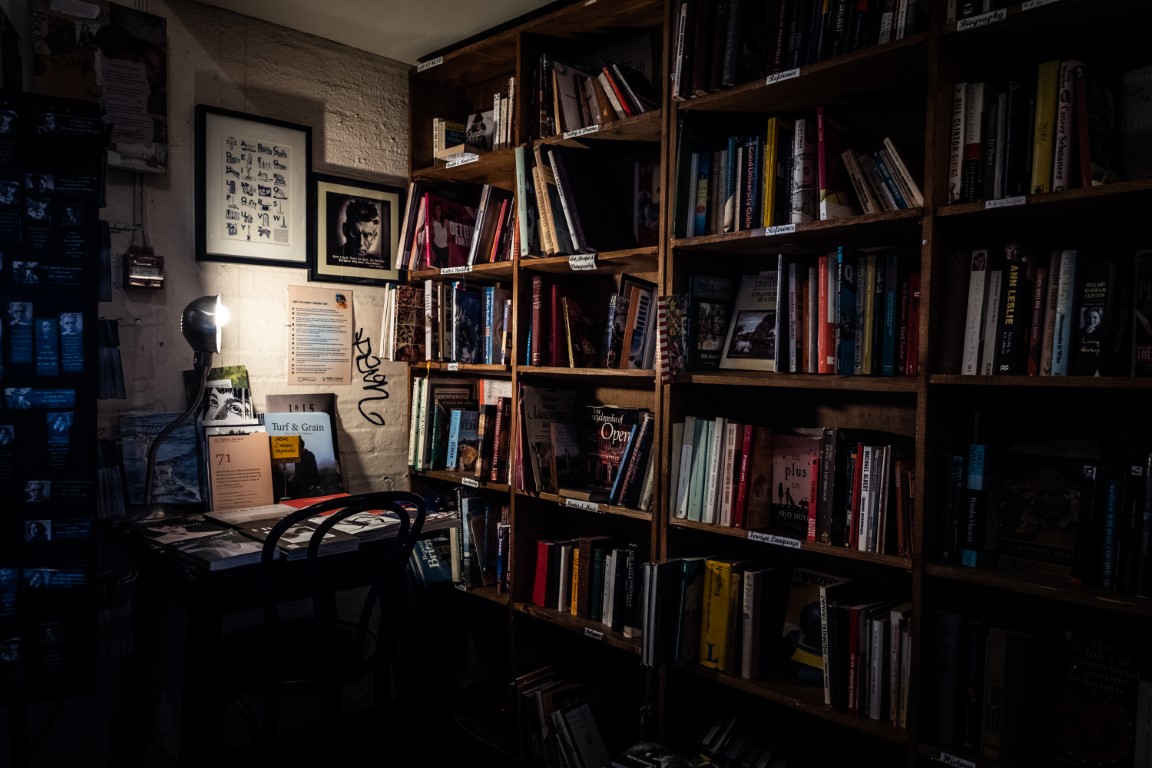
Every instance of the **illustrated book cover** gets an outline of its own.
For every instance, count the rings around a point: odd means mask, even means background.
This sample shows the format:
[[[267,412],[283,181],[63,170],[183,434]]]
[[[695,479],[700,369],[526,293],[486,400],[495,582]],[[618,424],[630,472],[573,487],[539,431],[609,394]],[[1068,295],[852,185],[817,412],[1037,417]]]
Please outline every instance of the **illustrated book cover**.
[[[744,274],[741,279],[719,362],[719,368],[748,370],[775,371],[776,352],[778,341],[776,337],[778,290],[778,274],[776,268],[755,274]]]

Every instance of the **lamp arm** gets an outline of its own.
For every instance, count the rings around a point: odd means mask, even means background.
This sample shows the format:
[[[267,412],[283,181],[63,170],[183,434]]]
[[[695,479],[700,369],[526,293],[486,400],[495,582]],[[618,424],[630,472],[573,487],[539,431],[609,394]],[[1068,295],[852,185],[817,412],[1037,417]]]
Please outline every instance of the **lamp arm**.
[[[203,400],[205,387],[210,370],[211,353],[195,352],[194,368],[200,375],[193,402],[189,405],[188,409],[162,429],[152,441],[148,451],[146,468],[144,500],[146,505],[153,505],[154,477],[154,471],[159,447],[169,434],[173,431],[198,409]]]

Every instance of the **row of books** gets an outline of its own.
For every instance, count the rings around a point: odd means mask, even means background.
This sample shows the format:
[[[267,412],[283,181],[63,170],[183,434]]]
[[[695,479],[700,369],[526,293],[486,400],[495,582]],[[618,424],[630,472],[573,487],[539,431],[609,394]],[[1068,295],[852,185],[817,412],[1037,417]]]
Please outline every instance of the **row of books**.
[[[778,73],[786,72],[837,56],[899,39],[928,28],[928,4],[922,0],[891,0],[865,4],[843,0],[819,3],[785,0],[770,3],[739,0],[682,0],[675,9],[676,48],[672,55],[672,97],[680,101]]]
[[[739,556],[715,555],[678,557],[643,563],[642,597],[644,611],[642,661],[648,665],[696,663],[704,667],[751,680],[781,675],[823,688],[825,704],[833,708],[906,728],[911,626],[910,602],[882,586],[804,567],[792,567]]]
[[[465,268],[478,264],[511,260],[517,251],[516,209],[512,192],[486,183],[479,184],[461,181],[433,183],[421,180],[410,182],[399,243],[399,263],[408,270]]]
[[[840,427],[782,429],[764,426],[737,419],[689,415],[671,426],[671,467],[669,493],[674,518],[748,530],[770,532],[801,541],[817,542],[866,552],[905,556],[911,553],[914,466],[912,441],[886,432]]]
[[[651,281],[624,272],[612,277],[609,285],[598,284],[593,291],[539,274],[533,274],[530,280],[531,300],[530,321],[524,358],[532,366],[651,370],[656,361],[656,314],[657,286]]]
[[[924,728],[938,743],[1005,764],[1040,760],[1044,764],[1089,764],[1103,753],[1116,765],[1144,766],[1152,756],[1152,724],[1146,715],[1152,705],[1152,681],[1143,651],[1128,639],[1089,625],[1061,630],[965,611],[939,609],[930,617],[935,635],[930,665],[935,705],[925,713]],[[1109,728],[1099,729],[1092,722],[1092,713],[1108,712]]]
[[[533,135],[540,138],[597,128],[620,119],[658,109],[660,101],[658,89],[659,33],[652,31],[632,36],[612,45],[594,50],[566,48],[562,51],[541,52],[533,72],[534,89],[530,95],[530,113],[534,116]]]
[[[917,178],[889,136],[872,140],[864,130],[848,124],[834,110],[822,105],[813,113],[768,117],[765,132],[711,140],[682,121],[681,130],[687,132],[681,144],[677,231],[688,237],[756,229],[921,207],[925,201]]]
[[[515,135],[515,119],[514,112],[516,84],[514,76],[508,76],[506,89],[492,93],[492,107],[470,113],[464,123],[455,118],[433,117],[433,159],[458,163],[484,152],[509,148]]]
[[[607,60],[594,61],[573,59],[561,59],[546,53],[540,56],[538,72],[546,87],[542,95],[540,125],[557,134],[569,134],[608,125],[615,121],[641,114],[658,108],[655,90],[643,75],[637,71]],[[541,131],[540,136],[553,135]]]
[[[942,560],[973,567],[996,564],[1056,575],[1077,583],[1088,584],[1124,594],[1152,596],[1152,504],[1152,453],[1143,454],[1126,462],[1108,460],[1097,442],[1074,440],[1022,440],[1006,445],[971,442],[966,453],[945,454],[942,466]]]
[[[538,539],[536,543],[531,600],[534,605],[567,613],[598,623],[627,637],[639,637],[642,618],[639,614],[641,565],[647,558],[645,547],[634,542],[623,543],[608,535],[589,535],[580,537]]]
[[[534,255],[548,256],[611,251],[656,244],[658,238],[659,198],[659,167],[654,154],[623,154],[601,147],[593,149],[577,144],[537,145],[517,147],[515,151],[518,214],[523,222],[521,256]]]
[[[993,246],[983,244],[954,252],[950,257],[957,280],[946,287],[940,372],[955,372],[957,353],[961,375],[1100,376],[1152,376],[1152,325],[1148,321],[1152,307],[1152,251],[1139,249],[1126,259],[1115,256],[1104,258],[1074,247],[1046,249],[1027,241],[1015,240]],[[962,327],[962,346],[956,348]]]
[[[954,84],[950,141],[948,203],[1011,198],[1022,195],[1101,185],[1123,180],[1144,178],[1152,174],[1152,165],[1138,135],[1147,111],[1147,90],[1152,68],[1146,67],[1114,74],[1092,62],[1085,63],[1077,59],[1054,59],[1012,69],[1002,81],[962,81]]]
[[[511,420],[511,382],[506,379],[443,377],[414,377],[412,381],[408,464],[416,471],[443,470],[457,472],[484,482],[507,482],[509,477]]]
[[[663,319],[659,329],[666,342],[668,374],[713,368],[819,374],[913,376],[919,371],[920,275],[915,255],[898,249],[865,252],[842,247],[828,253],[796,256],[778,255],[776,268],[734,278],[718,275],[691,276],[685,292],[659,298]]]
[[[608,767],[613,759],[598,722],[591,691],[585,682],[574,679],[556,665],[547,665],[517,676],[512,682],[514,728],[521,758],[529,764],[545,768]]]

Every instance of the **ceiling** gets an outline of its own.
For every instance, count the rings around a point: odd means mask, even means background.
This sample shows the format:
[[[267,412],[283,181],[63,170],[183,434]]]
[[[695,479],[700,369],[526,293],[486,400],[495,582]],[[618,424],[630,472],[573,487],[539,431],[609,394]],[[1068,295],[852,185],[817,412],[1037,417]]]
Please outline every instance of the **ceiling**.
[[[546,0],[323,0],[199,0],[204,3],[327,39],[408,64],[416,64],[420,58],[549,4]]]

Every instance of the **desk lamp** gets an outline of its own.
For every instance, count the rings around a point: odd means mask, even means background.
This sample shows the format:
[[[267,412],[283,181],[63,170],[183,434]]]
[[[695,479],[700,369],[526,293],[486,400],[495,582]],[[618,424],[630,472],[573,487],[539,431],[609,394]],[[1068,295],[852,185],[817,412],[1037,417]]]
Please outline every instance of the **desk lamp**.
[[[212,355],[220,351],[222,328],[228,323],[230,316],[219,295],[208,295],[195,299],[186,306],[181,317],[181,331],[194,353],[193,367],[198,382],[193,399],[187,410],[167,425],[151,442],[147,456],[144,497],[146,506],[144,513],[135,519],[140,522],[148,522],[184,516],[183,512],[174,513],[154,501],[154,473],[159,447],[171,432],[181,424],[200,407],[212,361]]]

